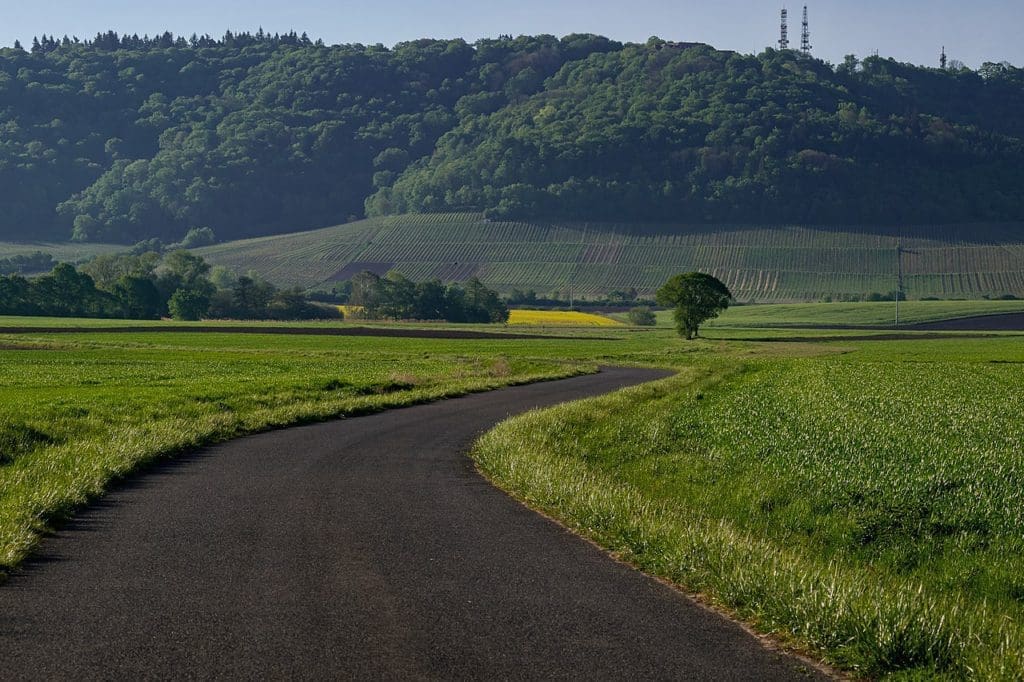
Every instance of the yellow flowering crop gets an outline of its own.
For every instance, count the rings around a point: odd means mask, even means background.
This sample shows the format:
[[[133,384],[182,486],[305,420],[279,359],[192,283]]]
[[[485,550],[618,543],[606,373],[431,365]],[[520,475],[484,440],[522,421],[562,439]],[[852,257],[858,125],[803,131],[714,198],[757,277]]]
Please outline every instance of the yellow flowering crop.
[[[515,325],[564,326],[622,326],[622,323],[602,315],[572,311],[540,310],[521,310],[515,309],[510,311],[508,324]]]

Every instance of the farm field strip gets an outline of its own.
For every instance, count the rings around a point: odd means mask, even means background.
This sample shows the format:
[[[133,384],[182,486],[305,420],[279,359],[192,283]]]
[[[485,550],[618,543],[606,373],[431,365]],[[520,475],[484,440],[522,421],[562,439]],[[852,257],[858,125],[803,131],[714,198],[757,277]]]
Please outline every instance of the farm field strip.
[[[513,309],[510,313],[508,323],[511,327],[520,325],[527,326],[607,327],[623,326],[621,322],[606,316],[576,311],[564,311]]]
[[[890,326],[894,323],[895,302],[861,302],[856,303],[782,304],[731,307],[718,318],[707,323],[707,328],[790,327],[832,325],[857,326]],[[900,318],[903,325],[977,316],[1024,312],[1024,301],[905,301],[900,303]],[[664,324],[670,324],[670,312],[660,310],[657,314]]]
[[[55,259],[61,261],[77,262],[85,260],[97,255],[117,252],[128,248],[120,245],[93,243],[72,243],[64,242],[60,243],[44,242],[10,242],[0,241],[0,258],[7,258],[20,255],[31,255],[37,252],[49,254]]]
[[[332,281],[352,263],[382,263],[414,270],[417,276],[440,277],[479,276],[484,283],[508,293],[513,288],[549,293],[573,286],[581,296],[599,296],[618,289],[634,288],[649,296],[671,273],[695,269],[720,274],[741,300],[789,302],[888,292],[896,287],[896,247],[902,245],[905,282],[911,299],[930,296],[975,298],[1011,293],[1024,297],[1024,254],[1020,225],[892,227],[889,236],[869,227],[720,226],[542,223],[489,221],[479,214],[439,214],[377,217],[333,228],[209,247],[198,251],[212,261],[244,270],[250,267],[280,284],[310,287]],[[969,232],[974,235],[968,242],[955,236]]]

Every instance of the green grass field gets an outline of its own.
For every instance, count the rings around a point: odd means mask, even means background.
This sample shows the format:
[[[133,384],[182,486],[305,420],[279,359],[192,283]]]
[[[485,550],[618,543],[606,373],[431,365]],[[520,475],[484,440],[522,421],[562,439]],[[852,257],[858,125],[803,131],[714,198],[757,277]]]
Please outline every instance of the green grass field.
[[[483,438],[473,456],[492,480],[635,564],[697,592],[760,629],[856,674],[874,677],[1015,679],[1024,674],[1024,586],[1018,567],[1024,562],[1024,433],[1021,429],[1024,334],[971,338],[955,335],[899,341],[834,340],[812,343],[785,342],[786,337],[816,335],[794,329],[756,331],[777,338],[772,344],[743,341],[744,330],[711,328],[706,339],[687,343],[665,328],[569,330],[575,338],[468,340],[231,334],[227,325],[223,333],[94,332],[0,336],[0,563],[15,566],[48,527],[147,461],[261,429],[366,412],[475,390],[593,370],[599,364],[635,364],[676,368],[679,376],[625,392],[514,418]]]
[[[309,287],[328,286],[363,269],[397,270],[414,279],[464,280],[474,276],[503,292],[516,288],[563,296],[592,297],[631,287],[648,296],[674,273],[691,270],[710,272],[727,283],[740,301],[801,302],[895,290],[898,244],[902,246],[906,290],[909,297],[974,298],[1012,294],[1024,297],[1024,230],[1021,225],[938,226],[886,228],[767,226],[720,226],[498,222],[473,214],[432,214],[377,218],[313,231],[231,242],[198,250],[206,259],[242,272],[253,269],[277,285]]]
[[[702,593],[764,630],[813,649],[837,666],[871,677],[894,675],[1018,680],[1024,672],[1024,583],[1019,568],[1024,557],[1024,434],[1021,423],[1024,346],[1019,338],[835,343],[774,348],[774,358],[755,346],[713,350],[706,344],[682,366],[679,378],[513,419],[484,437],[474,454],[484,471],[500,485],[647,570]]]
[[[56,261],[79,263],[98,255],[126,251],[129,247],[122,245],[83,243],[21,242],[6,242],[0,241],[0,259],[23,255],[30,255],[40,252],[51,255]]]
[[[895,322],[895,302],[861,302],[855,303],[782,304],[735,306],[727,310],[718,318],[707,323],[708,328],[829,326],[893,326]],[[1024,312],[1024,301],[904,301],[899,304],[899,314],[900,324],[913,324],[984,315]],[[658,311],[659,324],[672,325],[671,311]]]
[[[860,302],[856,303],[817,303],[733,305],[718,317],[705,323],[701,329],[711,335],[715,329],[805,328],[836,326],[841,327],[895,327],[895,302]],[[899,307],[899,320],[900,326],[970,317],[1024,312],[1024,300],[1014,301],[975,300],[971,301],[901,301]],[[671,310],[659,310],[655,312],[658,327],[670,327],[674,324]],[[626,313],[610,313],[611,318],[624,322],[629,322]]]

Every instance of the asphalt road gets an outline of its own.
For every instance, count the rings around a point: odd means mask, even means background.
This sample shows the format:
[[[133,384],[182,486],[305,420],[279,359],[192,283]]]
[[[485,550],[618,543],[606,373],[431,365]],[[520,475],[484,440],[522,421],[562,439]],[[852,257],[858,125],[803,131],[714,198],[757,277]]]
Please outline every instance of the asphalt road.
[[[227,443],[150,469],[126,482],[42,544],[35,558],[0,587],[0,679],[250,678],[255,679],[566,678],[721,679],[803,679],[817,675],[797,660],[768,650],[738,626],[698,606],[674,590],[623,565],[487,484],[464,454],[476,436],[512,413],[605,392],[661,376],[644,370],[608,370],[599,375],[525,386],[358,418],[272,432]]]

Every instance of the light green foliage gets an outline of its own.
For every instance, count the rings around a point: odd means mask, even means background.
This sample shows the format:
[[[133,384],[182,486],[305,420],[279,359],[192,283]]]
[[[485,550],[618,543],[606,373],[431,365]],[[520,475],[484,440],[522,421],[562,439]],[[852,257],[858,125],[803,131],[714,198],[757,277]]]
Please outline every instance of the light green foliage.
[[[912,671],[924,675],[1010,679],[1024,674],[1020,565],[1024,558],[1024,431],[1018,417],[1024,407],[1020,391],[1024,353],[1019,337],[996,339],[842,344],[847,354],[796,358],[796,345],[776,359],[690,356],[698,362],[668,382],[512,420],[485,437],[474,453],[484,470],[504,487],[551,512],[645,568],[708,594],[769,630],[811,645],[837,664],[873,676]]]
[[[639,306],[631,309],[628,313],[627,318],[630,324],[637,326],[655,326],[657,322],[657,317],[650,307],[646,306]]]
[[[179,321],[195,321],[200,320],[209,308],[210,301],[208,297],[201,293],[184,289],[178,289],[171,296],[168,302],[168,309],[172,318]]]

